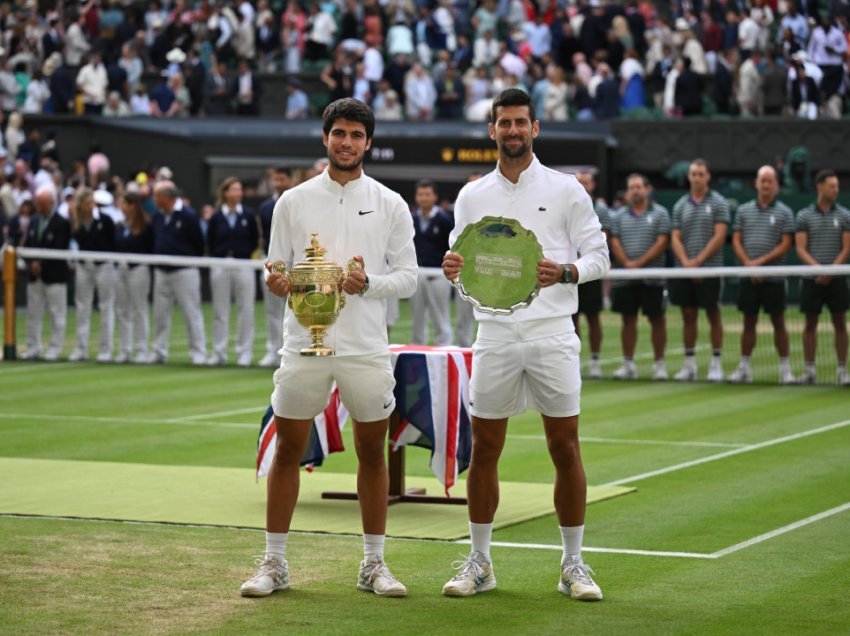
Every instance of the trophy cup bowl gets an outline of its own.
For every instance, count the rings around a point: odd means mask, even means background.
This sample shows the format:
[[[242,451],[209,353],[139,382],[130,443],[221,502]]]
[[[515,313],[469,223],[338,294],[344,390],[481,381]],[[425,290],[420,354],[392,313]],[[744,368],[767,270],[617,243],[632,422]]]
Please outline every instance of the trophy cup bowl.
[[[291,285],[287,303],[300,324],[309,330],[312,340],[312,346],[300,350],[301,356],[334,356],[334,350],[323,343],[326,329],[334,324],[345,303],[345,298],[342,286],[345,275],[342,267],[324,258],[327,249],[320,246],[317,233],[313,233],[310,246],[305,248],[306,260],[298,262],[288,272],[284,263],[279,260],[272,264],[272,271],[280,273],[286,277]],[[358,262],[350,261],[348,267],[349,271],[360,267]]]

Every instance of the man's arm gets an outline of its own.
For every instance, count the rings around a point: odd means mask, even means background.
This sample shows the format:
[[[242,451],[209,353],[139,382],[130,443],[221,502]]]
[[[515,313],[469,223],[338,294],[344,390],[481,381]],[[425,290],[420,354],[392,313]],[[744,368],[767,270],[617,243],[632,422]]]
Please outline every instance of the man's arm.
[[[733,250],[737,258],[738,258],[742,265],[747,266],[751,266],[755,264],[750,259],[743,245],[742,236],[742,232],[736,229],[733,233]]]
[[[681,238],[681,231],[678,227],[671,231],[671,247],[673,252],[683,267],[695,267],[696,265],[688,258],[687,253]]]
[[[818,265],[820,264],[811,254],[808,250],[808,233],[804,231],[797,231],[795,237],[796,250],[799,258],[803,263],[810,265]]]
[[[640,258],[632,262],[634,263],[633,267],[641,268],[664,252],[669,244],[669,235],[663,234],[658,236],[652,246]]]
[[[753,260],[750,264],[759,266],[768,264],[781,257],[790,250],[792,243],[792,233],[784,233],[779,243],[772,250],[758,258]]]
[[[700,253],[692,261],[694,266],[700,267],[709,257],[722,248],[726,240],[727,232],[727,224],[723,223],[716,223],[714,226],[714,233],[712,237]]]
[[[573,203],[569,219],[569,234],[571,243],[575,246],[581,256],[571,265],[572,282],[578,284],[602,278],[610,270],[610,258],[607,241],[605,235],[602,231],[600,221],[594,210],[592,201],[586,193],[582,192],[580,197]],[[564,273],[562,268],[558,277]]]
[[[409,298],[416,290],[418,279],[418,267],[413,239],[414,235],[413,220],[404,202],[400,198],[393,212],[393,221],[388,240],[386,255],[386,260],[389,270],[387,274],[369,274],[368,279],[369,289],[363,294],[367,298]],[[370,264],[374,267],[380,268],[382,264]]]

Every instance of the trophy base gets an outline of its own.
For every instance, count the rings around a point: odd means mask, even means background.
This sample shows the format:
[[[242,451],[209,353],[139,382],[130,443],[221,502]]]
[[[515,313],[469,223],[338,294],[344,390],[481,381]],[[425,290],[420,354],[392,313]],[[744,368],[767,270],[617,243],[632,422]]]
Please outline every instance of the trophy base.
[[[332,356],[334,355],[334,350],[330,348],[324,347],[311,347],[300,350],[300,355],[305,356],[311,357]]]

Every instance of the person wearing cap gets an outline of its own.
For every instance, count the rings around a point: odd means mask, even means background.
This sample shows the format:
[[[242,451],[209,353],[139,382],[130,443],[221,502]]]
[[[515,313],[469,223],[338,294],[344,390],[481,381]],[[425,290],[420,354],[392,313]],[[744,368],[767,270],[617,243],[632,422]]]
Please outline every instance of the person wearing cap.
[[[205,365],[207,361],[205,328],[201,308],[201,282],[199,268],[179,265],[157,265],[154,274],[154,292],[153,299],[154,321],[151,362],[162,363],[168,360],[171,319],[176,302],[185,320],[188,334],[190,359],[193,365]],[[154,200],[157,210],[152,219],[154,234],[154,254],[186,256],[202,256],[204,252],[204,241],[197,216],[184,208],[178,209],[179,191],[172,180],[160,180],[154,185]]]
[[[239,366],[245,367],[251,364],[254,333],[254,300],[256,296],[256,270],[249,268],[226,268],[212,267],[210,274],[214,315],[213,328],[212,353],[207,363],[213,366],[226,364],[227,360],[231,299],[235,302],[237,310],[237,330],[235,346],[236,360]],[[235,177],[227,177],[219,186],[217,208],[208,222],[207,241],[210,256],[215,258],[249,260],[260,245],[259,225],[254,210],[242,205],[243,192],[242,183]]]
[[[266,353],[259,364],[264,367],[277,367],[280,363],[280,352],[283,346],[283,319],[285,307],[284,299],[273,294],[264,283],[262,287],[267,328]],[[274,192],[260,207],[258,212],[260,221],[262,250],[265,257],[268,252],[271,235],[271,225],[275,205],[282,194],[292,187],[292,173],[287,167],[278,167],[273,170],[272,181]]]
[[[96,289],[100,316],[100,330],[98,362],[110,362],[112,358],[114,327],[114,310],[116,275],[113,261],[102,261],[80,260],[75,266],[76,346],[69,356],[69,361],[83,361],[88,358],[90,322]],[[109,216],[100,212],[95,204],[92,190],[83,187],[76,192],[73,204],[72,238],[77,242],[80,251],[115,252],[115,224]]]
[[[28,275],[26,321],[26,350],[20,357],[25,360],[39,359],[42,355],[41,344],[42,322],[45,310],[49,313],[51,325],[50,342],[43,358],[49,361],[59,360],[65,337],[67,306],[67,288],[70,272],[67,261],[60,259],[26,259]],[[36,191],[34,201],[37,214],[30,223],[24,241],[26,247],[68,250],[72,233],[70,223],[56,212],[55,192],[53,188],[45,186]]]

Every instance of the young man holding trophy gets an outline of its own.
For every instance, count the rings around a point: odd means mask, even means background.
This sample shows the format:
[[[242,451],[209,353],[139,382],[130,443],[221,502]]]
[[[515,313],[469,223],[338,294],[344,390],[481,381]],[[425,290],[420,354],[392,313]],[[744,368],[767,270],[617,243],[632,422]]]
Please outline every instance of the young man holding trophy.
[[[385,455],[389,416],[394,408],[394,378],[386,330],[386,298],[412,296],[418,276],[411,215],[402,197],[363,173],[362,162],[370,147],[375,124],[371,108],[359,101],[345,97],[330,104],[323,113],[323,139],[330,165],[325,172],[284,193],[274,206],[265,285],[278,297],[290,296],[284,323],[284,351],[279,369],[275,372],[272,398],[278,442],[268,480],[265,552],[255,575],[241,586],[242,596],[266,596],[277,590],[288,589],[290,582],[286,553],[288,533],[299,491],[300,461],[309,440],[313,420],[327,405],[333,381],[337,383],[342,401],[352,416],[356,452],[359,460],[357,485],[364,535],[364,556],[356,587],[382,596],[405,596],[406,588],[391,573],[383,559],[387,506],[388,476]],[[295,263],[306,250],[307,260]],[[335,262],[348,263],[347,272]]]
[[[474,347],[469,405],[472,417],[473,447],[467,482],[471,552],[454,577],[443,586],[443,595],[468,596],[497,587],[490,555],[490,541],[499,497],[498,460],[504,447],[509,416],[523,414],[528,406],[541,411],[548,447],[555,469],[554,501],[564,547],[558,590],[579,600],[601,600],[602,594],[581,557],[586,498],[586,481],[577,438],[581,382],[579,356],[580,346],[571,318],[578,306],[577,285],[603,277],[610,267],[607,244],[590,198],[576,178],[544,167],[531,150],[540,129],[530,97],[518,89],[506,89],[493,101],[489,131],[500,152],[496,170],[462,188],[455,205],[455,226],[450,239],[451,250],[443,259],[443,272],[474,305],[479,327]]]

